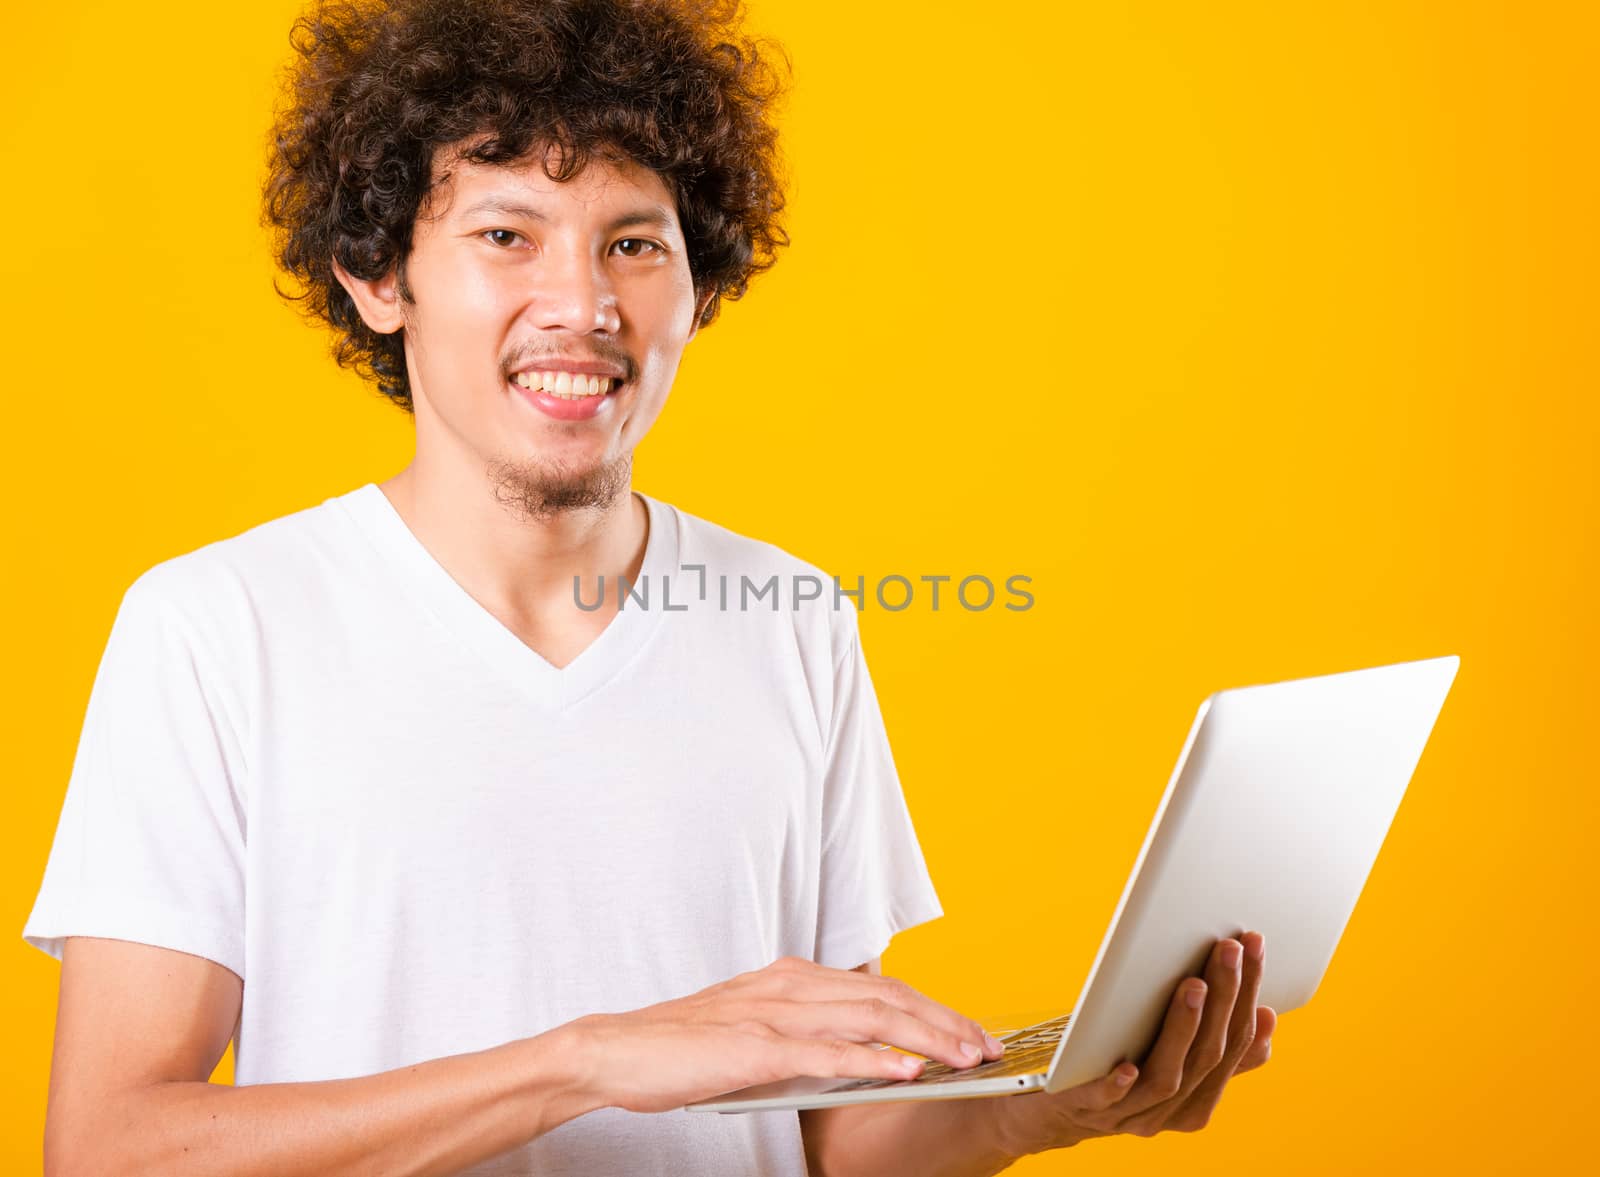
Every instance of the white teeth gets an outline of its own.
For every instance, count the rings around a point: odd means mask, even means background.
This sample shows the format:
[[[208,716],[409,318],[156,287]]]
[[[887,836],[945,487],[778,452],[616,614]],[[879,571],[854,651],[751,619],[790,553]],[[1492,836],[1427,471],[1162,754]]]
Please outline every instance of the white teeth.
[[[559,371],[517,373],[513,378],[516,383],[531,390],[544,390],[552,395],[571,400],[604,394],[610,390],[614,382],[612,378]]]

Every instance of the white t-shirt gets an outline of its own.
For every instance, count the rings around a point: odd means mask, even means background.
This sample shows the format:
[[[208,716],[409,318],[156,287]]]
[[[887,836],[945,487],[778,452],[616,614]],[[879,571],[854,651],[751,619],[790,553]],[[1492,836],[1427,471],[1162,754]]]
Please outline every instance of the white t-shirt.
[[[790,954],[849,969],[881,954],[895,932],[942,914],[910,822],[859,641],[855,605],[812,565],[652,499],[640,587],[577,659],[557,670],[481,607],[421,545],[378,487],[371,484],[150,568],[124,595],[93,688],[52,851],[23,938],[56,958],[71,934],[144,942],[214,959],[243,978],[243,1008],[234,1041],[238,1085],[355,1077],[531,1036],[587,1013],[624,1011],[683,995]],[[804,1174],[802,1145],[794,1113],[642,1115],[604,1108],[467,1172],[474,1174]]]

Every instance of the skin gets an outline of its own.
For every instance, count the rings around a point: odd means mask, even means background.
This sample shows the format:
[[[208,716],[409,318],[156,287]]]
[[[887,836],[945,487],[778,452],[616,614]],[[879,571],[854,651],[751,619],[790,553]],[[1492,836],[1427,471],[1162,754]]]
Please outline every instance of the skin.
[[[76,936],[65,944],[46,1128],[47,1175],[105,1174],[444,1177],[604,1106],[657,1112],[749,1085],[797,1076],[905,1078],[906,1056],[870,1046],[881,1041],[961,1068],[1001,1053],[980,1025],[867,963],[848,971],[788,957],[681,998],[624,1013],[585,1016],[532,1038],[355,1079],[231,1087],[207,1083],[240,1018],[243,980],[211,960],[143,944]],[[417,226],[406,278],[415,302],[402,299],[396,274],[366,282],[337,271],[367,324],[384,333],[402,329],[417,418],[414,460],[381,488],[419,540],[468,592],[552,665],[566,665],[603,629],[613,610],[580,611],[571,598],[573,576],[637,577],[647,538],[647,512],[629,488],[632,452],[659,415],[710,294],[694,291],[676,211],[660,178],[640,167],[596,162],[565,185],[548,180],[537,165],[485,168],[444,158],[436,169],[437,191]],[[816,1174],[993,1174],[1021,1156],[1103,1135],[1195,1130],[1207,1123],[1230,1077],[1267,1060],[1275,1015],[1254,1003],[1261,978],[1260,937],[1247,933],[1239,966],[1222,956],[1241,941],[1218,941],[1197,1007],[1183,1000],[1196,981],[1179,985],[1159,1040],[1145,1061],[1061,1094],[824,1109],[801,1114],[808,1163]],[[630,378],[591,421],[555,422],[523,402],[504,378],[520,360],[559,353],[620,362]],[[467,211],[489,198],[530,206],[542,216]],[[654,213],[659,224],[614,227],[619,216]]]

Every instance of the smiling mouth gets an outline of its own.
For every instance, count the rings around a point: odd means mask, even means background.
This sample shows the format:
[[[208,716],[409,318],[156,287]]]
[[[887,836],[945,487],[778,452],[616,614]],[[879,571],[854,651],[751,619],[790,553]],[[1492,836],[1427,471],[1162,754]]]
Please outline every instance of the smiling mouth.
[[[516,373],[511,378],[511,382],[524,389],[535,392],[542,391],[564,400],[579,400],[603,396],[612,391],[623,383],[621,379],[555,370],[551,371],[535,371]]]

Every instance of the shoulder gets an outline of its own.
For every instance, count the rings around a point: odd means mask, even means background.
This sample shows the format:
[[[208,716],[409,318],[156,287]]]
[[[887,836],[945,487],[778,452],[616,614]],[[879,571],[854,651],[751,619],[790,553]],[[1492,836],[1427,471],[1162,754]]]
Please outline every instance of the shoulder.
[[[194,644],[215,649],[258,638],[263,618],[287,610],[302,616],[315,610],[307,605],[337,577],[331,576],[336,564],[347,556],[354,536],[339,514],[339,499],[334,498],[279,516],[150,565],[126,588],[118,614],[119,624],[147,624],[173,628]]]
[[[135,582],[142,592],[180,597],[199,595],[242,583],[294,581],[304,576],[319,554],[337,541],[339,498],[330,498],[316,505],[299,509],[254,525],[234,535],[212,541],[152,565]]]
[[[821,577],[827,576],[819,567],[792,554],[776,544],[746,535],[670,504],[663,504],[677,518],[680,533],[679,549],[684,561],[703,559],[724,568],[774,572],[781,574],[807,573]]]
[[[836,664],[859,639],[857,614],[859,598],[853,579],[841,577],[775,543],[747,535],[665,503],[678,526],[678,567],[672,574],[692,588],[704,587],[703,600],[717,609],[758,618],[788,617],[802,643],[824,646]]]

